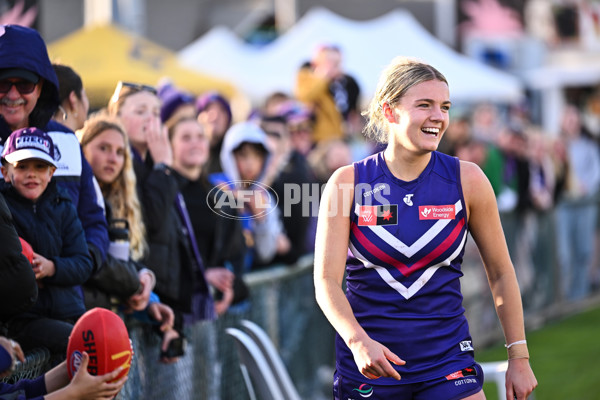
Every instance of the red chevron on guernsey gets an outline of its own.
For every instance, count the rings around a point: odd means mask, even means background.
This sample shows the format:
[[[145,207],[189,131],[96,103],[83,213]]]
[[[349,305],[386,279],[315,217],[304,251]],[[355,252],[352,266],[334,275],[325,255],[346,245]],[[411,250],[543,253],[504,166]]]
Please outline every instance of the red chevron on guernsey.
[[[434,249],[424,257],[419,260],[410,266],[403,263],[389,255],[380,249],[369,240],[355,223],[352,223],[352,232],[360,244],[373,256],[385,263],[392,265],[406,277],[422,268],[449,249],[456,240],[464,225],[464,219],[461,219],[454,228],[448,237]]]
[[[461,219],[456,225],[450,234],[443,242],[424,257],[414,263],[411,267],[411,271],[420,269],[422,268],[445,252],[455,242],[459,235],[465,223],[465,219]]]

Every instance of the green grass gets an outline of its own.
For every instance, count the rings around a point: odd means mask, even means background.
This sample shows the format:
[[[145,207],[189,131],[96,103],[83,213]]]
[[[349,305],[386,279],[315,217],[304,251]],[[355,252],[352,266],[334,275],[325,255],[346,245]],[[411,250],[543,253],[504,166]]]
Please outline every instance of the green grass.
[[[538,381],[538,387],[535,391],[535,400],[600,400],[600,306],[547,325],[540,330],[528,332],[527,338],[531,359],[531,365]],[[476,357],[478,362],[506,360],[506,352],[502,344],[477,353]],[[496,389],[493,383],[483,385],[488,400],[493,400],[497,399]]]

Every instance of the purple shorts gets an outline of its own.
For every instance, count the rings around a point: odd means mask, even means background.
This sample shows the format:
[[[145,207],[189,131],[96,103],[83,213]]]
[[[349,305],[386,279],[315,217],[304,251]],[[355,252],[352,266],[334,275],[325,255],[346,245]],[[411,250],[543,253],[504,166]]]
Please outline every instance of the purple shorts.
[[[365,379],[361,382],[345,378],[336,371],[334,375],[333,394],[334,400],[386,400],[391,399],[414,400],[460,400],[477,393],[482,390],[484,379],[483,372],[479,364],[475,364],[471,367],[465,368],[443,377],[416,383],[392,385],[377,385],[375,380]]]

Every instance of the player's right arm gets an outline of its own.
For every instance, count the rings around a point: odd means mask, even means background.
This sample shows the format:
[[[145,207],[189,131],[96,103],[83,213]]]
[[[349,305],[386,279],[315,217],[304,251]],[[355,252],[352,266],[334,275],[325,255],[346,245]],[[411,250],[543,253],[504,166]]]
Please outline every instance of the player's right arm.
[[[382,376],[400,379],[400,374],[391,366],[390,361],[398,365],[406,363],[383,345],[371,339],[358,322],[354,316],[350,305],[343,291],[342,286],[347,255],[350,230],[350,213],[352,209],[354,181],[354,171],[352,166],[347,166],[339,169],[332,175],[324,190],[320,205],[316,237],[315,252],[314,278],[316,298],[317,302],[332,325],[353,353],[354,359],[359,371],[369,379],[375,379]]]

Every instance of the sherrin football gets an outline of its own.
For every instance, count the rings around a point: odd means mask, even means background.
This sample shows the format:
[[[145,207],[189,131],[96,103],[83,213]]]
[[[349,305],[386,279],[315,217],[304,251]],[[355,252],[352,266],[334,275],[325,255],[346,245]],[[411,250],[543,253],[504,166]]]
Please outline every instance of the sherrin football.
[[[80,366],[83,352],[87,352],[89,356],[88,371],[91,375],[104,375],[123,365],[124,369],[115,380],[119,379],[128,374],[133,353],[127,329],[122,319],[112,311],[102,308],[93,308],[82,315],[75,324],[70,335],[67,350],[67,365],[70,378],[74,376]]]
[[[30,244],[26,241],[23,238],[19,237],[21,243],[22,249],[22,254],[26,257],[30,264],[33,264],[33,256],[34,252]]]

